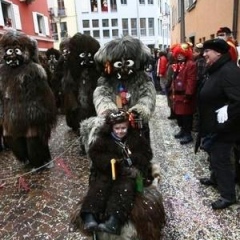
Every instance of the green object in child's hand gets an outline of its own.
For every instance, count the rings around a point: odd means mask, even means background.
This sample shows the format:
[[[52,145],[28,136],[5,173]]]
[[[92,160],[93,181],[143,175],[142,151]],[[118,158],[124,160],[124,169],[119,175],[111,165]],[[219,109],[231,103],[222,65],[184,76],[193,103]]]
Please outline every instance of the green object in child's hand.
[[[136,179],[136,188],[137,192],[138,192],[142,193],[143,191],[143,178],[141,174],[142,173],[138,173]]]

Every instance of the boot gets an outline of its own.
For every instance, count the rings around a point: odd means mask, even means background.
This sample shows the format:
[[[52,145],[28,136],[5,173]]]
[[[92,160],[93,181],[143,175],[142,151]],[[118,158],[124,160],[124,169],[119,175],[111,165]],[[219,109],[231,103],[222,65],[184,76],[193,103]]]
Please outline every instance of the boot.
[[[180,144],[185,145],[183,144],[187,144],[193,141],[193,139],[191,135],[192,134],[185,134],[180,140]]]
[[[98,224],[95,219],[93,215],[94,214],[88,213],[87,213],[83,215],[84,229],[84,230],[91,231],[97,230],[96,229],[98,226]]]
[[[106,232],[111,234],[120,235],[121,231],[121,226],[120,222],[116,217],[112,215],[105,223],[98,224],[100,225],[98,227],[100,231]]]
[[[13,153],[19,161],[26,164],[27,162],[28,164],[28,155],[26,139],[25,137],[11,138],[13,137],[7,136],[9,137],[5,137],[5,139],[4,139],[12,151]]]
[[[184,132],[182,128],[181,128],[179,132],[173,136],[177,139],[181,139],[180,138],[184,137]]]
[[[48,144],[43,142],[43,141],[40,137],[36,136],[37,137],[31,137],[27,138],[27,144],[29,161],[32,166],[36,168],[40,168],[51,160],[51,157],[49,149]],[[41,168],[42,170],[46,168]]]

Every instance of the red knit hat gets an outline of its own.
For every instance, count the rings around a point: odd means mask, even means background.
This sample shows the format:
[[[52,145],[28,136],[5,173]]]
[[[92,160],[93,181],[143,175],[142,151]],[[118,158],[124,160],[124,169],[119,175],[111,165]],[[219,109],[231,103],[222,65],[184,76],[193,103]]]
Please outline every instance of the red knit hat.
[[[180,54],[184,55],[185,57],[189,59],[192,58],[192,49],[188,43],[179,43],[181,44],[176,44],[178,45],[174,46],[172,50],[174,58],[177,58],[177,55]]]

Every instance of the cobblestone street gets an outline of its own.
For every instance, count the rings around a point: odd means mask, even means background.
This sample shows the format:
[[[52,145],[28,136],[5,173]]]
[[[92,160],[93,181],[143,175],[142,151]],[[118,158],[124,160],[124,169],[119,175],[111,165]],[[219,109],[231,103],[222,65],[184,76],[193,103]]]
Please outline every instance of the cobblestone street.
[[[66,126],[64,116],[60,116],[57,127],[52,135],[50,146],[54,164],[53,168],[39,172],[30,172],[17,162],[10,151],[4,151],[0,153],[0,240],[65,240],[88,239],[79,232],[69,233],[70,216],[79,200],[83,197],[87,189],[89,162],[87,158],[79,156],[79,144],[78,137]],[[214,212],[211,208],[211,202],[218,198],[218,192],[213,188],[200,185],[198,179],[209,175],[207,157],[202,151],[196,155],[193,152],[193,144],[182,146],[173,136],[178,129],[175,121],[168,120],[169,111],[165,96],[158,95],[156,111],[150,123],[152,148],[154,153],[153,161],[160,164],[161,172],[161,180],[159,188],[163,196],[164,204],[167,217],[167,222],[164,231],[164,240],[240,240],[240,202],[224,210]]]

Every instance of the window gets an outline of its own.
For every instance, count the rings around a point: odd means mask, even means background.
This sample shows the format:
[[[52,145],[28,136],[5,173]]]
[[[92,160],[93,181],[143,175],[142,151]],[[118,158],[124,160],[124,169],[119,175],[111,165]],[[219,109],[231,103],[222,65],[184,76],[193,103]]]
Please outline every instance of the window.
[[[154,36],[154,18],[149,18],[148,21],[148,26],[149,36]]]
[[[14,28],[20,30],[22,29],[20,14],[18,5],[9,3],[7,2],[0,1],[0,26],[4,26],[10,28]]]
[[[146,36],[146,19],[144,18],[140,18],[140,35],[142,36]]]
[[[101,0],[101,8],[102,12],[108,12],[108,1],[106,0]]]
[[[148,4],[149,4],[153,5],[153,3],[154,5],[153,0],[148,0]]]
[[[105,27],[109,27],[109,20],[107,19],[102,19],[102,26]]]
[[[84,28],[89,28],[90,27],[89,20],[84,20],[82,21],[83,27]]]
[[[125,36],[129,34],[128,31],[128,19],[122,19],[122,24],[123,36]]]
[[[93,37],[98,38],[100,38],[100,34],[99,30],[93,30]]]
[[[111,22],[112,27],[117,27],[118,25],[118,19],[112,19]]]
[[[121,4],[126,5],[127,4],[127,0],[121,0]]]
[[[48,22],[48,17],[45,16],[39,13],[35,12],[31,13],[33,14],[33,18],[34,26],[35,33],[39,34],[40,35],[47,35],[49,36],[50,34]]]
[[[145,4],[145,0],[139,0],[139,4]]]
[[[110,0],[110,3],[111,11],[116,12],[117,10],[117,5],[116,0]]]
[[[99,27],[99,20],[92,20],[92,27],[94,28],[97,27],[95,28]]]
[[[58,41],[59,40],[58,36],[58,32],[57,25],[54,21],[52,24],[51,22],[51,26],[52,36],[55,41]]]
[[[137,36],[137,19],[136,18],[132,18],[131,21],[131,35],[133,36]]]
[[[110,35],[109,30],[103,30],[103,37],[110,37]]]
[[[90,31],[83,31],[83,34],[90,36],[91,35]]]
[[[61,32],[60,31],[61,38],[69,37],[68,36],[67,23],[65,22],[60,22],[60,26]]]
[[[64,0],[59,0],[57,1],[58,7],[58,16],[66,16],[66,13],[64,4]]]
[[[119,36],[118,31],[118,29],[113,29],[112,32],[112,37],[118,37]]]
[[[98,4],[97,0],[90,0],[91,2],[91,12],[98,12]]]

